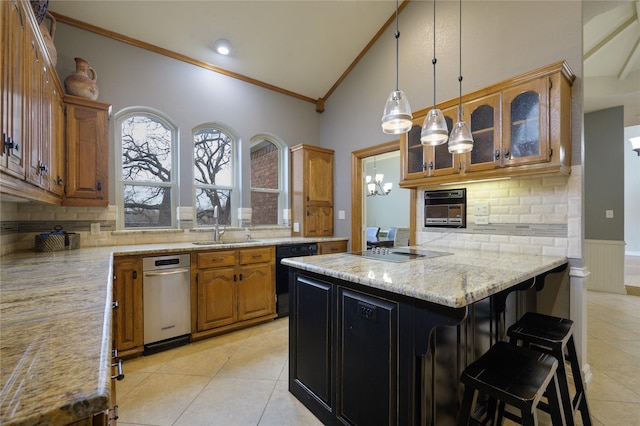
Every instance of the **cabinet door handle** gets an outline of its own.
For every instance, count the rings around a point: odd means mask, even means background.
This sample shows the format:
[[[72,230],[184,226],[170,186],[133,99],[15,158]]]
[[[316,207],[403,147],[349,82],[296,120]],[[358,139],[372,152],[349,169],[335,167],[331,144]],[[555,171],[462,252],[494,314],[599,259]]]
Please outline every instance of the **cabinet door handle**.
[[[243,275],[241,272],[239,276],[240,281],[244,280],[243,279]]]
[[[101,182],[98,182],[97,185],[97,189],[98,191],[102,191],[102,186]]]
[[[430,161],[428,166],[430,170],[433,170],[434,169],[434,165],[433,161]]]
[[[145,272],[145,276],[149,277],[156,276],[162,276],[179,274],[188,273],[189,269],[184,268],[182,269],[177,269],[165,272]],[[137,278],[137,273],[135,270],[134,272],[136,275],[134,278]]]
[[[119,381],[123,379],[124,379],[125,375],[124,376],[123,370],[122,359],[120,358],[116,358],[114,364],[112,364],[112,367],[117,367],[117,374],[116,376],[112,376],[112,379],[115,379]]]
[[[504,153],[504,157],[505,159],[509,159],[510,153],[509,148],[505,148]]]
[[[119,308],[119,302],[116,300],[112,302],[112,309],[114,309],[114,310]]]
[[[137,279],[138,277],[138,273],[135,269],[132,273],[132,277],[133,279]]]
[[[64,181],[58,174],[56,181],[56,182],[58,185],[62,185],[64,182]]]
[[[109,420],[117,420],[119,419],[118,410],[118,405],[114,405],[112,410],[113,412],[113,417],[110,417]]]
[[[310,198],[308,194],[306,197],[307,202],[308,201],[310,201]]]
[[[495,150],[494,157],[495,155],[495,160],[498,160],[500,157],[500,152],[499,150]]]
[[[237,280],[237,276],[235,273],[233,277],[234,282],[238,281]]]
[[[19,145],[14,141],[7,135],[3,133],[3,154],[7,153],[11,156],[11,151],[14,150],[19,151]]]
[[[48,167],[44,164],[41,163],[39,167],[40,171],[40,174],[44,174],[48,172]]]

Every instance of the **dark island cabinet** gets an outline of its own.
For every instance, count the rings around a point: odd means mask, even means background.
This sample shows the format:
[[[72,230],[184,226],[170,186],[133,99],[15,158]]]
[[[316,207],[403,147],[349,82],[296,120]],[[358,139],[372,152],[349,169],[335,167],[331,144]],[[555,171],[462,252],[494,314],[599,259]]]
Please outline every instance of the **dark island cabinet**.
[[[366,295],[339,286],[338,291],[338,330],[339,334],[337,356],[338,383],[336,391],[338,417],[349,424],[365,425],[386,424],[395,424],[397,417],[397,393],[398,367],[397,363],[398,343],[398,303]]]
[[[527,311],[545,312],[545,297],[555,298],[561,281],[555,281],[543,292],[547,272],[464,307],[449,307],[325,275],[289,267],[290,294],[289,337],[289,391],[326,425],[428,425],[447,426],[456,424],[462,390],[459,378],[464,368],[479,357],[497,341],[506,339],[505,330]],[[556,277],[566,277],[564,265],[553,271]]]
[[[290,280],[293,296],[290,300],[290,345],[289,390],[326,425],[407,425],[420,424],[425,412],[420,389],[424,354],[428,352],[430,331],[439,326],[455,326],[464,320],[466,309],[435,308],[436,314],[425,313],[412,304],[410,299],[384,292],[316,274],[290,269]]]

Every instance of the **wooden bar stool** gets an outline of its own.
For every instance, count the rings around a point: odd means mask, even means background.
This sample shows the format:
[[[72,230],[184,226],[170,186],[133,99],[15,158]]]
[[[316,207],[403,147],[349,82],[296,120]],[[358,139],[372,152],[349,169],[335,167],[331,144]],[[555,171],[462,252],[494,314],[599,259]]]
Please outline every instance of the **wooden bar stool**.
[[[528,312],[506,331],[512,344],[519,345],[530,348],[538,349],[553,355],[558,361],[558,377],[561,397],[566,420],[569,425],[574,425],[574,414],[576,410],[580,410],[584,426],[591,426],[591,422],[584,385],[573,338],[573,321],[566,319],[532,312]],[[565,364],[565,359],[569,362],[576,391],[574,397],[571,399],[568,383],[568,379]],[[541,404],[541,408],[546,410],[545,406]]]
[[[465,386],[463,398],[458,420],[458,426],[485,424],[490,420],[492,425],[501,424],[503,414],[510,419],[518,421],[523,425],[537,425],[537,406],[546,391],[548,397],[553,425],[566,425],[558,392],[558,385],[556,373],[558,361],[549,354],[512,345],[506,342],[498,342],[476,361],[468,366],[463,372],[460,380]],[[487,395],[489,399],[486,417],[481,421],[472,417],[473,403],[477,393]],[[505,403],[520,410],[520,418],[504,411]],[[496,421],[496,403],[499,403],[498,423]]]

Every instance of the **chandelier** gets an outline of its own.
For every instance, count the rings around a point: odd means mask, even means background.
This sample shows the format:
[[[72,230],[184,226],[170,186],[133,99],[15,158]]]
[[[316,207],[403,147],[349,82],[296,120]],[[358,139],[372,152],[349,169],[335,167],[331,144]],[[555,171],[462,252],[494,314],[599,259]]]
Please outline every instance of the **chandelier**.
[[[376,173],[377,170],[376,165],[376,158],[374,158],[373,178],[371,175],[367,175],[365,179],[367,186],[367,196],[384,196],[389,195],[392,189],[393,183],[389,182],[382,184],[384,176],[382,173]]]

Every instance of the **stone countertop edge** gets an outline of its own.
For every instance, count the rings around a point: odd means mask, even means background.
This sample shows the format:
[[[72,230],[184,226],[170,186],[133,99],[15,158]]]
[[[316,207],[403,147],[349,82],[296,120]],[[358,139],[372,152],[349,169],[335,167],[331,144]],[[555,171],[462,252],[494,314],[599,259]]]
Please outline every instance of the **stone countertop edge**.
[[[281,260],[284,265],[311,272],[445,306],[455,308],[461,308],[567,263],[567,257],[507,253],[457,249],[440,250],[448,255],[432,258],[411,260],[398,263],[365,258],[347,253],[329,254],[320,256],[288,258]],[[425,249],[422,247],[411,247],[415,249]]]
[[[349,240],[342,237],[304,238],[283,238],[252,240],[218,245],[196,245],[192,243],[175,243],[111,246],[52,252],[23,251],[0,256],[0,425],[68,424],[80,420],[107,409],[109,405],[111,377],[112,335],[113,257],[127,255],[155,255],[166,253],[207,251],[298,243]]]

